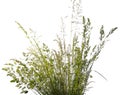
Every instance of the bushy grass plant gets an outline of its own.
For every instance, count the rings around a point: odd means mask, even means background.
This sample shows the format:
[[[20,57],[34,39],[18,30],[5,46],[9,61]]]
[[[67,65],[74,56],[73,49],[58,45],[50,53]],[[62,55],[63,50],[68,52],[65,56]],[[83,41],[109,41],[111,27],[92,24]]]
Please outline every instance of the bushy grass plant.
[[[36,92],[40,95],[85,95],[86,91],[88,88],[90,83],[89,78],[92,77],[91,73],[94,62],[97,60],[101,51],[110,35],[113,34],[117,27],[111,29],[109,33],[106,35],[104,31],[104,26],[101,26],[99,34],[98,43],[93,45],[90,44],[92,40],[91,38],[92,28],[90,19],[80,15],[80,0],[71,0],[72,2],[71,26],[72,36],[70,37],[70,41],[69,44],[66,40],[66,36],[64,34],[64,28],[63,31],[63,36],[58,35],[55,41],[57,44],[57,48],[53,49],[51,49],[48,45],[44,43],[40,43],[34,36],[31,37],[29,33],[20,23],[16,22],[20,28],[25,34],[26,36],[29,40],[32,46],[28,48],[27,52],[23,52],[23,57],[19,59],[12,59],[7,63],[6,63],[4,68],[2,69],[7,72],[7,76],[11,77],[11,81],[9,82],[16,83],[17,88],[21,89],[21,93],[28,93],[29,90],[32,90]],[[79,20],[83,19],[81,24]]]
[[[79,34],[74,33],[74,35],[70,44],[66,44],[65,36],[62,37],[58,36],[57,37],[55,41],[57,42],[58,49],[51,49],[44,43],[41,45],[38,40],[33,37],[29,37],[29,32],[26,31],[21,24],[17,22],[17,23],[24,33],[25,33],[31,44],[31,48],[28,48],[28,52],[24,52],[23,54],[23,58],[21,59],[12,59],[7,63],[3,69],[3,70],[7,72],[7,76],[9,76],[12,78],[10,82],[16,83],[16,88],[17,86],[20,90],[21,88],[21,93],[28,93],[29,90],[33,90],[37,92],[40,95],[85,95],[87,89],[90,82],[91,81],[88,81],[90,77],[92,77],[91,73],[94,62],[98,59],[100,53],[105,44],[105,43],[110,35],[118,28],[116,27],[111,29],[109,33],[106,36],[105,34],[103,25],[100,29],[99,43],[98,43],[93,46],[90,45],[91,29],[92,29],[90,19],[88,18],[83,17],[82,20],[82,24],[81,24],[83,28],[82,34],[77,35]],[[81,39],[83,40],[79,41],[79,37],[83,37]]]

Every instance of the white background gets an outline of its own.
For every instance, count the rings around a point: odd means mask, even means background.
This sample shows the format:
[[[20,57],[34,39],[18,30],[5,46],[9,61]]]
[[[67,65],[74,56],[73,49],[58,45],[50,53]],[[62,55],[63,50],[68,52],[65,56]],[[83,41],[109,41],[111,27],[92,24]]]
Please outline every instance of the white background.
[[[15,88],[13,84],[9,83],[9,79],[1,69],[3,65],[4,64],[11,58],[19,57],[23,51],[27,48],[29,44],[27,39],[26,39],[24,34],[18,27],[15,22],[16,21],[20,22],[26,29],[32,28],[34,31],[41,35],[43,39],[47,44],[52,45],[52,41],[57,33],[58,32],[60,31],[60,17],[68,15],[68,12],[69,0],[0,0],[0,95],[20,95],[19,93],[20,91]],[[111,37],[109,42],[108,42],[100,55],[99,59],[96,62],[93,69],[98,71],[102,74],[107,78],[107,81],[97,74],[97,73],[93,72],[94,78],[93,76],[94,83],[90,84],[93,88],[88,91],[86,95],[120,95],[119,87],[120,85],[120,73],[119,75],[120,69],[120,62],[119,58],[120,50],[120,36],[119,29],[111,36]],[[104,25],[105,27],[106,32],[108,32],[111,28],[116,26],[119,28],[120,14],[119,15],[120,4],[119,0],[82,0],[82,9],[83,15],[90,18],[93,23],[92,23],[95,30],[94,32],[100,32],[98,31],[101,25]]]

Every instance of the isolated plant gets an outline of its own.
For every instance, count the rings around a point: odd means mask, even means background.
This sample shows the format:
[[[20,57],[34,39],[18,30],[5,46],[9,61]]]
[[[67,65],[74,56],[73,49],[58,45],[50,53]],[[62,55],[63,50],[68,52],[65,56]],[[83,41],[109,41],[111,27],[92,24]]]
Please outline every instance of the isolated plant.
[[[21,60],[19,59],[11,59],[9,63],[6,64],[5,68],[2,69],[7,72],[7,76],[9,76],[13,79],[10,81],[16,83],[16,87],[17,87],[22,90],[22,93],[27,93],[29,88],[30,89],[34,90],[40,94],[45,95],[84,95],[85,92],[89,83],[88,80],[90,78],[93,64],[97,59],[107,39],[117,28],[113,28],[106,36],[104,32],[104,27],[102,26],[100,30],[100,37],[99,39],[100,43],[95,45],[93,46],[95,47],[91,47],[89,43],[90,43],[91,27],[91,23],[89,19],[86,20],[83,16],[83,27],[82,38],[82,42],[79,42],[78,37],[79,39],[79,35],[74,34],[74,36],[72,39],[72,43],[68,45],[66,45],[66,43],[64,39],[60,39],[58,35],[56,41],[57,42],[59,49],[57,50],[50,50],[48,46],[47,46],[44,42],[42,46],[40,46],[36,39],[32,38],[33,37],[30,38],[28,34],[22,26],[18,23],[18,24],[22,30],[23,30],[33,46],[28,49],[28,52],[24,52],[23,54],[23,58],[25,58]]]
[[[92,46],[90,45],[91,39],[91,34],[92,28],[90,19],[83,16],[82,19],[82,23],[81,25],[82,29],[81,33],[77,33],[73,31],[73,36],[74,37],[70,38],[72,43],[68,44],[66,42],[64,34],[62,37],[58,36],[57,37],[55,41],[57,42],[58,49],[50,49],[44,42],[41,46],[41,44],[35,37],[31,37],[27,31],[25,30],[21,24],[17,22],[17,23],[24,33],[25,33],[31,44],[31,47],[27,49],[29,50],[27,52],[23,52],[23,58],[19,59],[12,59],[7,63],[3,69],[3,70],[7,72],[7,76],[11,76],[11,80],[10,82],[16,83],[16,88],[17,86],[20,90],[21,88],[21,93],[28,93],[29,90],[33,90],[37,92],[37,94],[42,95],[85,95],[86,91],[88,88],[89,82],[90,84],[89,78],[92,77],[91,73],[94,62],[97,60],[101,51],[110,35],[113,34],[117,27],[111,29],[109,33],[106,35],[104,31],[104,26],[101,26],[99,34],[100,34],[98,39],[99,41],[100,42]]]

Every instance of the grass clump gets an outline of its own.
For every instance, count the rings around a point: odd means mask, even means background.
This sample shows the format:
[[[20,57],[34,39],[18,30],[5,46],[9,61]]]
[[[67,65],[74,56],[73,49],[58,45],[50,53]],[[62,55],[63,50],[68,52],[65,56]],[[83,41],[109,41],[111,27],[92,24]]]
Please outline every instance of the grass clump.
[[[82,34],[80,34],[74,33],[74,35],[70,44],[66,44],[65,36],[62,37],[58,36],[57,37],[55,41],[57,42],[58,49],[50,49],[44,42],[41,46],[40,43],[34,37],[30,37],[28,32],[23,28],[21,24],[17,22],[19,26],[24,32],[29,40],[31,44],[31,46],[28,50],[28,52],[24,52],[23,54],[23,58],[21,59],[12,59],[7,63],[3,69],[3,70],[7,72],[7,76],[9,76],[12,78],[10,82],[15,83],[17,88],[21,89],[21,93],[28,93],[29,90],[33,90],[37,92],[37,94],[42,95],[85,95],[87,89],[90,82],[89,83],[89,78],[92,77],[91,73],[94,62],[98,59],[100,53],[105,44],[105,43],[110,35],[118,28],[116,27],[111,29],[109,33],[105,35],[103,26],[101,26],[100,30],[99,43],[92,46],[90,44],[91,38],[90,40],[91,34],[91,28],[92,30],[90,19],[88,18],[83,17],[82,20],[82,25],[83,29]],[[82,41],[79,41],[79,37],[82,37]]]
[[[16,83],[16,87],[18,87],[21,91],[21,93],[28,93],[29,90],[32,90],[36,92],[40,95],[85,95],[85,94],[88,89],[90,83],[89,78],[93,77],[92,76],[91,73],[94,62],[98,59],[99,55],[105,44],[110,35],[113,34],[117,27],[111,29],[109,33],[106,35],[104,31],[104,26],[101,26],[99,33],[98,43],[91,46],[91,36],[92,30],[91,23],[90,19],[80,15],[80,0],[71,0],[72,2],[71,26],[72,36],[71,35],[69,45],[64,35],[64,33],[62,37],[61,36],[57,36],[56,40],[57,46],[59,48],[53,49],[49,48],[46,43],[39,43],[38,39],[37,39],[33,36],[31,37],[28,31],[26,31],[22,25],[20,23],[16,22],[21,29],[29,40],[31,44],[31,47],[27,49],[29,50],[27,52],[23,52],[23,58],[19,59],[11,59],[10,62],[6,63],[4,68],[2,69],[7,72],[7,76],[11,77],[11,81],[9,82]],[[82,17],[82,22],[83,23],[79,24],[79,21]],[[81,32],[79,29],[80,27],[82,30]],[[63,28],[63,33],[65,32]],[[77,32],[76,30],[77,27]]]

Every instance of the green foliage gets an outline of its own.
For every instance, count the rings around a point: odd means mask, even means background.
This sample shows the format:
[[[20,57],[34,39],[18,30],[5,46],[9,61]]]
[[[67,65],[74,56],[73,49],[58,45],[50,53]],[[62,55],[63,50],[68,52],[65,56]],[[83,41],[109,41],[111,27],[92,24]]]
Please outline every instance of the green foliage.
[[[105,27],[101,26],[100,31],[100,36],[98,40],[101,42],[92,46],[90,45],[91,29],[92,29],[90,19],[85,19],[87,18],[83,17],[83,25],[82,23],[83,29],[82,36],[82,40],[83,41],[79,42],[79,38],[80,36],[75,33],[72,39],[72,43],[68,45],[65,40],[66,39],[60,38],[58,35],[56,40],[58,47],[58,49],[51,50],[44,42],[41,46],[40,43],[34,37],[30,37],[28,32],[17,22],[17,23],[22,30],[23,30],[27,37],[30,41],[32,45],[31,46],[28,50],[28,52],[24,52],[23,54],[23,58],[21,59],[11,59],[6,65],[3,69],[3,70],[7,72],[7,76],[9,76],[12,78],[10,82],[15,83],[17,88],[21,89],[21,93],[27,93],[29,89],[30,90],[35,90],[38,94],[45,95],[84,95],[86,91],[89,84],[88,78],[92,77],[91,73],[93,64],[98,58],[101,51],[105,44],[105,43],[110,35],[117,29],[117,27],[113,28],[107,35],[105,35],[104,28]]]

